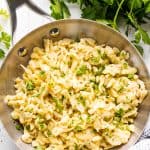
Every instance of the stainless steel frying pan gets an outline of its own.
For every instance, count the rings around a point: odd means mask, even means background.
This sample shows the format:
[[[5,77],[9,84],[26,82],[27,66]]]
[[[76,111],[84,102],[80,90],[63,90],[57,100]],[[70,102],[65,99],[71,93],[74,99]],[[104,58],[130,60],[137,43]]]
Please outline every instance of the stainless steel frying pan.
[[[16,130],[13,121],[10,116],[11,109],[4,103],[4,97],[8,94],[14,94],[15,90],[13,84],[14,86],[14,79],[17,77],[22,75],[23,71],[19,64],[27,65],[31,55],[33,47],[38,46],[42,47],[42,39],[46,37],[54,40],[58,40],[67,37],[75,39],[79,39],[83,37],[89,37],[93,38],[100,44],[105,44],[117,47],[122,50],[123,49],[130,53],[130,58],[129,63],[134,66],[138,69],[138,73],[141,79],[145,82],[147,90],[149,91],[150,87],[149,82],[149,75],[146,67],[141,57],[133,45],[124,37],[119,33],[104,25],[91,21],[80,19],[73,19],[69,20],[62,20],[50,23],[40,27],[27,35],[22,39],[14,46],[2,65],[0,72],[0,117],[8,133],[21,150],[28,150],[32,149],[31,146],[24,143],[20,140],[21,132]],[[148,95],[140,106],[138,115],[135,120],[135,127],[136,125],[135,131],[132,135],[128,143],[115,149],[126,150],[136,142],[141,134],[144,128],[146,122],[148,118],[148,114],[150,111],[150,94],[148,93]],[[20,55],[20,53],[24,52],[24,48],[28,49],[26,55]]]

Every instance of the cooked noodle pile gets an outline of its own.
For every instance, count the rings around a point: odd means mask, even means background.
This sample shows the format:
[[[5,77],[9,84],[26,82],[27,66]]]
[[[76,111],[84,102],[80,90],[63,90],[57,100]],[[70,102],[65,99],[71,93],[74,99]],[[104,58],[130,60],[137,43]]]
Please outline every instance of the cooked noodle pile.
[[[131,134],[134,130],[134,119],[137,114],[137,107],[143,100],[147,93],[143,81],[141,81],[136,73],[137,69],[129,65],[127,61],[130,55],[125,51],[103,45],[97,45],[93,39],[83,38],[79,42],[69,39],[65,39],[55,42],[48,39],[44,40],[44,48],[35,47],[31,56],[31,59],[27,67],[22,66],[25,71],[22,78],[17,78],[15,86],[16,90],[16,95],[7,95],[6,100],[7,104],[13,108],[12,118],[19,121],[23,126],[24,132],[21,138],[25,143],[32,143],[32,146],[42,149],[51,150],[99,150],[108,149],[115,146],[127,143]]]

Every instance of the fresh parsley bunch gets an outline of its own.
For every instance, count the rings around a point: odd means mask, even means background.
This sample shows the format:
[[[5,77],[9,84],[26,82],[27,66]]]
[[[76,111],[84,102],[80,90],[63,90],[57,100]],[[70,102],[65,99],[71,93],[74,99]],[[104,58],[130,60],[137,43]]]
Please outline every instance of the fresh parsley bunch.
[[[128,35],[129,29],[130,26],[134,28],[134,38],[133,43],[138,49],[141,54],[143,54],[143,50],[141,46],[139,45],[140,41],[142,41],[146,44],[150,44],[150,37],[147,32],[143,29],[141,25],[144,23],[147,23],[150,19],[150,0],[51,0],[51,7],[50,5],[51,12],[51,16],[56,19],[60,19],[69,18],[70,16],[70,12],[67,3],[76,3],[78,4],[80,8],[82,13],[81,16],[83,18],[94,20],[108,25],[117,30],[119,30],[118,23],[122,18],[125,20],[126,24],[125,28],[126,32],[125,31],[126,35]]]

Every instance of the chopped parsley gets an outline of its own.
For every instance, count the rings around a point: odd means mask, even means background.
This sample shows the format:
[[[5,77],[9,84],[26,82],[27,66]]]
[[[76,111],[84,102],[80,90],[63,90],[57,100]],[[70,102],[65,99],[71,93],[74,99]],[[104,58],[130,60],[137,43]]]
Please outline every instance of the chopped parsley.
[[[78,102],[82,104],[84,107],[86,104],[86,102],[84,97],[80,95],[77,100],[78,100]]]
[[[41,76],[45,75],[46,72],[44,71],[40,71],[39,74]]]
[[[124,111],[121,107],[119,110],[115,112],[115,117],[118,117],[120,120],[122,118],[124,114]]]
[[[42,122],[40,125],[41,130],[42,128],[43,130],[45,126]]]
[[[98,57],[91,57],[90,62],[92,65],[99,65],[100,61],[100,56],[96,56]]]
[[[95,75],[101,75],[103,72],[105,68],[105,67],[106,66],[102,65],[98,67],[98,71],[95,72]]]
[[[97,83],[93,83],[93,86],[92,86],[95,91],[98,91],[99,89],[99,84]]]
[[[65,73],[61,73],[61,76],[62,78],[65,77],[66,74]]]
[[[120,56],[124,58],[128,55],[127,54],[123,49],[120,53]]]
[[[26,82],[26,89],[29,91],[34,90],[35,86],[33,82],[33,81],[30,80]]]
[[[128,68],[128,63],[126,62],[123,63],[123,68],[126,69]]]
[[[87,70],[87,66],[85,65],[83,65],[77,69],[76,74],[78,76],[85,74]]]
[[[60,100],[56,98],[53,97],[52,99],[54,103],[55,102],[57,110],[60,112],[62,112],[63,108],[63,104],[62,100]]]
[[[52,135],[52,133],[49,129],[49,131],[47,131],[47,135],[50,136]]]
[[[22,130],[23,128],[24,127],[20,124],[17,124],[16,127],[17,130]]]
[[[134,78],[134,74],[128,74],[128,79],[133,79]]]
[[[79,150],[79,146],[75,143],[74,150]]]
[[[87,123],[91,123],[92,121],[92,119],[90,115],[88,115],[87,120],[86,118]]]
[[[30,125],[27,125],[25,126],[26,130],[30,130]]]
[[[52,88],[54,87],[55,83],[53,79],[50,79],[50,80],[48,84],[49,87]]]
[[[44,86],[42,87],[41,87],[38,93],[33,95],[32,97],[39,97],[41,95],[45,88],[45,86]]]
[[[101,53],[100,55],[102,59],[106,59],[107,57],[108,56],[104,53]]]
[[[118,91],[119,93],[123,92],[124,88],[125,87],[121,86],[120,87]]]
[[[82,127],[77,125],[74,129],[76,132],[81,132],[83,130]]]
[[[38,146],[34,149],[37,150],[43,150],[45,149],[40,146]]]

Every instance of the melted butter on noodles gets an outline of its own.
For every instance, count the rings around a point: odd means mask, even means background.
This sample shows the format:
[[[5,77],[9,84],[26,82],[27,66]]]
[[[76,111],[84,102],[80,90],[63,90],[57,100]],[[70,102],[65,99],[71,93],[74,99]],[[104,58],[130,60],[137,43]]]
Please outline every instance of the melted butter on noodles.
[[[23,75],[23,79],[17,78],[15,81],[16,95],[7,95],[6,100],[7,104],[13,108],[12,118],[18,120],[23,125],[24,133],[21,138],[26,143],[32,143],[32,146],[38,149],[49,150],[63,150],[67,149],[72,150],[84,149],[95,150],[99,150],[108,149],[115,146],[127,143],[131,134],[134,130],[134,119],[137,114],[137,107],[143,100],[147,93],[143,81],[141,81],[136,73],[137,69],[129,65],[127,61],[129,57],[129,55],[126,51],[117,49],[116,47],[111,47],[103,45],[97,45],[93,39],[87,38],[82,38],[79,43],[69,39],[65,39],[55,42],[48,39],[44,39],[44,48],[35,47],[31,56],[31,59],[27,67],[22,66],[25,71]]]

